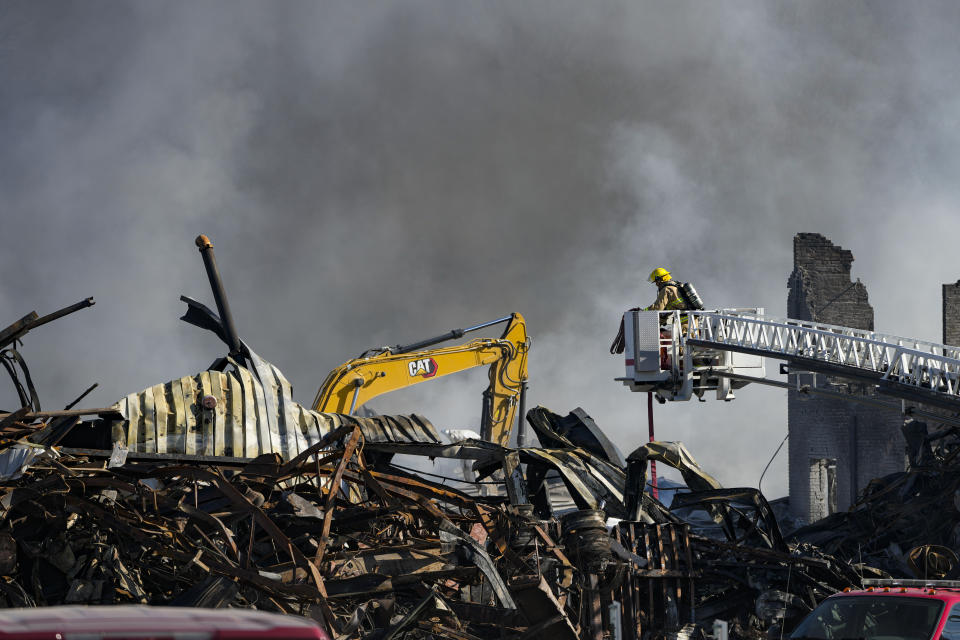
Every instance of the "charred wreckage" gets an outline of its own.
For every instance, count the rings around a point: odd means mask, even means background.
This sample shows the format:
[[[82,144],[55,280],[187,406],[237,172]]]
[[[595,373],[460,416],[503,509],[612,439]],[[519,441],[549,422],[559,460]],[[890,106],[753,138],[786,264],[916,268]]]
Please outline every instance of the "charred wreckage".
[[[954,577],[960,515],[952,506],[960,481],[952,434],[915,435],[912,470],[873,482],[852,509],[784,536],[771,505],[757,489],[721,487],[678,442],[650,442],[624,459],[584,410],[577,408],[564,417],[538,406],[523,415],[540,445],[510,448],[474,437],[447,443],[425,417],[322,413],[293,402],[290,382],[237,337],[208,239],[198,238],[219,312],[186,297],[185,321],[218,333],[230,351],[204,371],[130,394],[111,407],[84,409],[44,410],[17,345],[29,331],[94,304],[91,298],[41,318],[32,312],[0,331],[0,359],[14,384],[21,408],[0,415],[0,607],[143,604],[172,606],[253,608],[312,618],[333,638],[569,639],[703,637],[722,619],[729,637],[778,637],[832,592],[860,586],[863,579],[889,576]],[[647,466],[653,460],[679,469],[687,487],[666,506],[647,492]],[[462,460],[471,473],[463,480],[412,471],[394,462],[396,455]]]

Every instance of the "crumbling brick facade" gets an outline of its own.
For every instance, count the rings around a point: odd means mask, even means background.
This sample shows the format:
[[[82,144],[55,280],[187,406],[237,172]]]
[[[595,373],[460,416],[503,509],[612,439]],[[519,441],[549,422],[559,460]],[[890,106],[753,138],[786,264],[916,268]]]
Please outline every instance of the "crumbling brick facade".
[[[960,346],[960,279],[955,283],[942,285],[943,289],[942,306],[943,338],[943,343],[949,345],[956,346]]]
[[[905,469],[904,441],[900,430],[903,420],[899,412],[843,400],[798,393],[796,386],[798,376],[801,385],[812,385],[834,391],[841,391],[855,383],[828,376],[803,373],[788,376],[792,386],[788,393],[788,424],[789,436],[788,459],[790,503],[793,516],[808,522],[849,507],[868,480]],[[869,330],[874,329],[874,313],[864,285],[849,278],[853,255],[819,234],[801,233],[794,238],[794,269],[789,279],[788,317]]]
[[[874,317],[873,308],[869,303],[866,288],[861,282],[851,282],[852,252],[837,246],[820,234],[810,233],[800,233],[794,237],[794,269],[788,284],[788,317],[869,330],[874,329]]]

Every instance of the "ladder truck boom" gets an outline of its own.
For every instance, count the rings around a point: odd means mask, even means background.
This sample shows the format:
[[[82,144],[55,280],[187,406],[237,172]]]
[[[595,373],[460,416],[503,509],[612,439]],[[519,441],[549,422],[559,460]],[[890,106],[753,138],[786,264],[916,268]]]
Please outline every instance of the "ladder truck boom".
[[[683,401],[695,396],[701,399],[705,391],[715,390],[719,399],[732,400],[732,391],[752,381],[765,383],[763,358],[786,360],[792,370],[819,372],[875,385],[883,394],[949,409],[960,409],[960,348],[853,328],[765,316],[762,308],[671,312],[631,311],[624,315],[626,376],[618,379],[634,391],[652,391],[665,400]]]

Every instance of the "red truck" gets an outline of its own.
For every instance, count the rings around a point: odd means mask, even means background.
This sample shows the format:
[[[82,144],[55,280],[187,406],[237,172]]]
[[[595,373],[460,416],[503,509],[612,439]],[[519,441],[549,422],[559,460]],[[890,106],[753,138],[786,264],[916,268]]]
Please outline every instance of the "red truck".
[[[0,609],[0,640],[269,640],[330,640],[329,635],[315,622],[306,618],[246,609],[204,609],[184,607],[156,607],[141,605],[110,605],[106,606],[56,606],[32,608]]]
[[[799,624],[789,638],[796,640],[960,640],[960,581],[884,580],[864,580],[865,588],[861,590],[847,591],[828,597]]]

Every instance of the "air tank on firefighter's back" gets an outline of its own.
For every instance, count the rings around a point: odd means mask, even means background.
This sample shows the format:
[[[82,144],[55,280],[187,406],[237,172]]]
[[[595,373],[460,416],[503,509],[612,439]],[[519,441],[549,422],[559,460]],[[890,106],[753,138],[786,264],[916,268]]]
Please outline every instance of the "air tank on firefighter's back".
[[[705,308],[702,300],[693,285],[688,282],[679,283],[679,289],[691,308],[695,310],[704,310]]]

